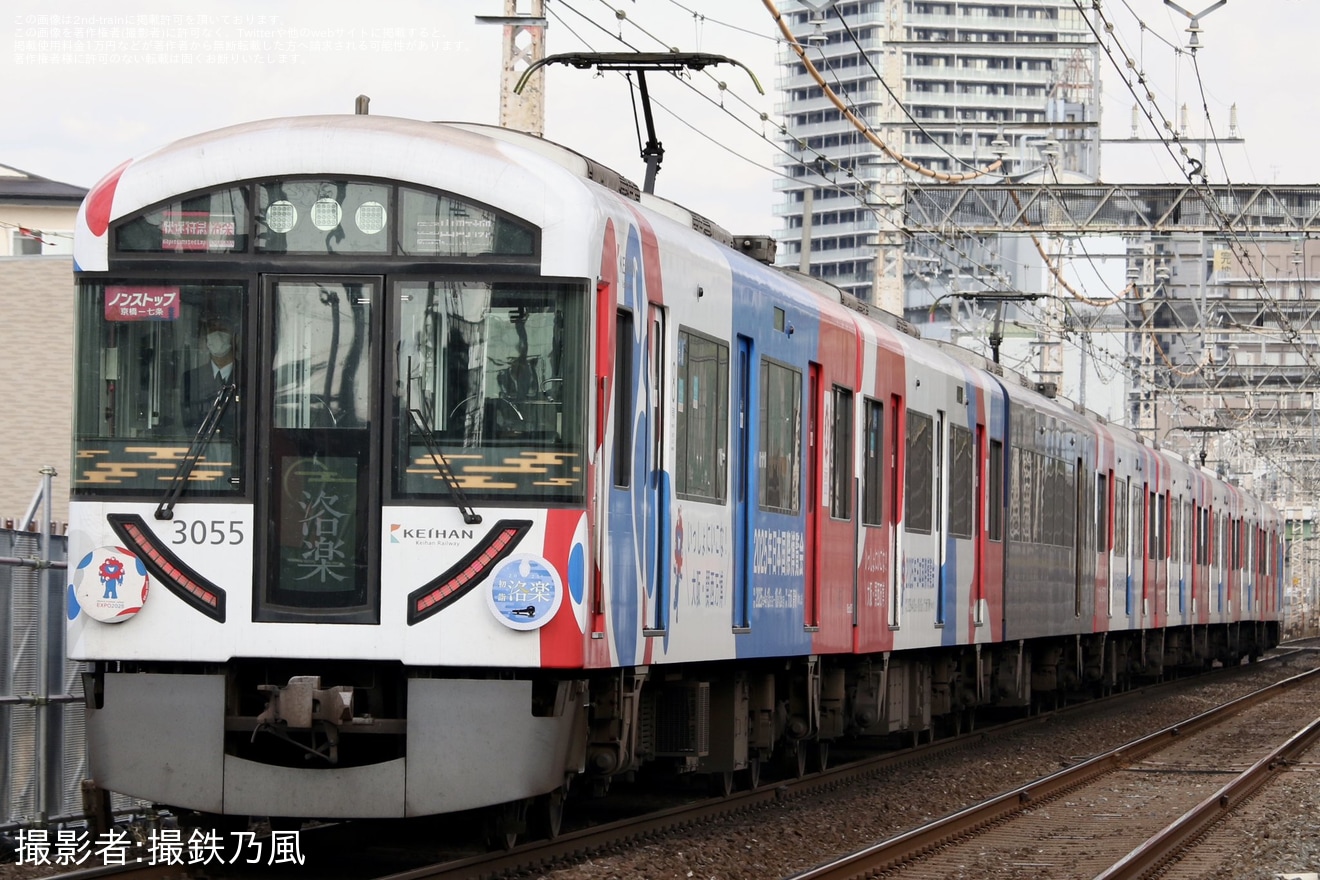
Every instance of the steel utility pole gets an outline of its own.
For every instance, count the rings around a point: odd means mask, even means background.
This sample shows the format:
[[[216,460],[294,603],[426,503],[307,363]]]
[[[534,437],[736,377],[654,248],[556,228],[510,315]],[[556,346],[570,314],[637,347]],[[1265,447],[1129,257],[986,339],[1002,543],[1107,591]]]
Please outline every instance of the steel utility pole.
[[[504,127],[522,131],[538,136],[543,136],[545,124],[544,89],[544,73],[536,71],[520,93],[514,90],[524,72],[545,57],[545,31],[548,23],[544,13],[544,0],[530,0],[530,14],[518,13],[519,0],[505,0],[505,16],[475,16],[477,23],[503,25],[503,43],[499,124]]]

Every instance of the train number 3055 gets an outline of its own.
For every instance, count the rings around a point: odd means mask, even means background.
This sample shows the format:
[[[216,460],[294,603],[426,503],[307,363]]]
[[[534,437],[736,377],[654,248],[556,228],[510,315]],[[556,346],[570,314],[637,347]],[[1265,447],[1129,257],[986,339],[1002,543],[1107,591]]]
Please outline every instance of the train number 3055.
[[[244,543],[244,534],[241,528],[242,520],[212,520],[208,521],[200,520],[189,521],[185,520],[173,520],[174,529],[172,539],[172,544],[182,544],[186,543],[219,545],[224,544],[235,545]]]

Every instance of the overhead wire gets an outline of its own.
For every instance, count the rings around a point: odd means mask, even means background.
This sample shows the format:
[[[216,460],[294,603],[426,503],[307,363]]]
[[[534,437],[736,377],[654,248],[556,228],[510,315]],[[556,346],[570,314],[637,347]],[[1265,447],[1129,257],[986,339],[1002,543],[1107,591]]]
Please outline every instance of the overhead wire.
[[[944,152],[956,162],[973,169],[973,173],[960,175],[948,175],[928,169],[921,168],[897,155],[884,144],[878,141],[873,132],[854,107],[846,106],[842,97],[838,96],[823,79],[819,72],[806,57],[800,43],[787,28],[780,15],[776,18],[781,30],[789,39],[791,47],[796,51],[806,68],[835,105],[851,121],[861,134],[905,167],[935,178],[943,182],[955,182],[970,179],[988,172],[984,169],[976,169],[948,150],[912,115],[908,109],[898,98],[883,77],[871,62],[868,55],[862,48],[856,35],[838,9],[836,4],[832,4],[833,10],[838,17],[848,36],[859,50],[861,58],[865,60],[877,80],[914,125]],[[1095,305],[1101,303],[1084,295],[1067,283],[1049,259],[1038,239],[1033,235],[1032,237],[1047,267],[1055,276],[1069,293],[1079,300]],[[623,10],[613,6],[606,0],[598,0],[601,4],[611,11],[619,21],[628,20],[640,31],[667,48],[669,44],[639,24]],[[835,160],[818,152],[817,156],[831,164],[838,170],[845,172],[851,177],[855,177],[854,171],[842,166]],[[969,256],[941,234],[936,233],[936,237],[961,256]],[[863,205],[877,218],[889,222],[902,232],[903,230],[889,218],[868,205]],[[1002,275],[977,261],[972,261],[975,265],[990,272],[993,277],[997,275],[1003,280]],[[766,6],[771,9],[772,15],[777,15],[777,9],[767,0]],[[986,167],[996,169],[1002,165],[1002,159]],[[843,86],[838,74],[831,70],[836,82]],[[621,32],[616,38],[635,49],[632,45],[622,38]],[[1104,301],[1105,303],[1118,301],[1122,295]],[[863,181],[859,181],[868,192],[871,188]],[[725,87],[724,83],[718,82],[722,92]],[[786,130],[786,125],[781,124],[781,130]],[[698,90],[700,94],[708,100],[710,99]],[[692,11],[677,4],[686,11]],[[708,76],[714,77],[707,71]],[[720,144],[727,150],[727,146]],[[607,30],[599,25],[602,30]],[[762,114],[763,120],[766,114]]]
[[[827,187],[849,195],[857,199],[862,208],[875,216],[883,222],[888,222],[892,224],[892,220],[872,206],[866,204],[858,191],[865,192],[871,191],[869,183],[855,178],[855,174],[852,170],[841,165],[823,154],[817,153],[817,162],[805,162],[776,144],[775,148],[785,155],[798,161],[803,161],[804,167],[810,169],[813,165],[822,162],[833,167],[835,172],[848,174],[858,186],[845,186],[822,175],[822,179]],[[1065,290],[1069,291],[1070,295],[1082,303],[1097,307],[1121,301],[1123,294],[1102,300],[1089,297],[1072,287],[1062,275],[1061,271],[1050,259],[1037,238],[1033,235],[1038,250],[1052,275],[1058,279]],[[653,102],[672,117],[678,119],[686,126],[712,142],[717,144],[724,150],[753,165],[789,179],[796,179],[781,171],[766,166],[744,155],[724,142],[712,137],[706,132],[693,125],[681,116],[668,108],[662,103],[652,98]],[[983,269],[992,281],[997,278],[1001,283],[1006,283],[1006,279],[996,269],[986,266],[960,249],[954,241],[948,238],[946,234],[937,233],[933,236],[947,247],[951,249],[975,268]],[[610,5],[606,0],[600,0],[601,4],[614,13],[619,22],[627,21],[651,39],[669,48],[668,43],[641,25],[622,10]],[[568,9],[588,21],[595,27],[611,38],[619,41],[636,52],[638,48],[624,38],[621,30],[617,35],[569,4],[561,3]],[[717,102],[696,87],[684,77],[676,77],[704,99],[717,106],[742,126],[754,132],[754,128],[738,118],[724,106],[722,100]],[[1074,347],[1081,349],[1090,349],[1089,353],[1098,360],[1103,358],[1088,339],[1076,340],[1073,334],[1064,334],[1064,341]],[[964,175],[946,175],[940,177],[941,172],[931,172],[936,178],[949,182],[968,178]],[[800,43],[795,40],[797,53],[806,67],[808,61],[805,57]],[[730,95],[755,112],[757,110],[745,101],[735,92],[728,90]],[[892,92],[872,64],[871,67],[877,78],[892,96]],[[857,127],[857,119],[852,122],[863,135],[867,136],[869,129],[864,123]],[[590,43],[568,27],[570,33],[590,48]],[[894,223],[895,230],[909,237],[911,233]],[[828,84],[821,82],[818,70],[816,78],[823,91],[829,89]],[[846,105],[840,109],[845,116],[852,112]],[[769,120],[766,113],[759,113],[761,123]],[[948,262],[950,258],[946,255],[937,253],[942,262]],[[986,285],[988,292],[992,292],[989,283],[986,279],[977,279]],[[780,133],[786,132],[788,126],[784,123],[780,123]],[[774,142],[762,131],[759,136],[764,140]],[[776,19],[782,32],[784,28],[782,17]],[[688,8],[676,2],[674,4],[685,11],[693,12]],[[841,83],[836,72],[829,71],[836,81]],[[838,107],[840,99],[836,95],[832,100]],[[851,29],[846,27],[846,22],[844,27],[850,32],[850,37],[856,41],[855,34],[851,34]],[[798,142],[801,148],[806,149],[805,142],[799,139]],[[721,87],[721,95],[726,92],[723,84],[716,80]],[[965,238],[969,237],[971,233],[963,232],[960,237]],[[878,144],[887,155],[894,156],[882,146]],[[957,268],[962,268],[955,263],[949,263]],[[866,138],[875,143],[870,135]],[[557,20],[563,21],[561,17],[556,16]],[[715,79],[707,70],[707,75]],[[774,5],[767,2],[768,8]],[[630,80],[630,89],[634,87]],[[866,57],[864,51],[861,56]],[[904,106],[904,113],[908,112]],[[903,102],[898,102],[901,107]],[[1126,288],[1124,293],[1129,292]],[[835,12],[839,14],[836,7]],[[871,64],[868,58],[867,63]]]
[[[850,186],[830,180],[817,170],[827,187],[856,200],[861,208],[874,216],[879,220],[892,226],[895,232],[911,237],[909,233],[898,224],[861,198],[862,193],[874,193],[870,183],[857,177],[853,170],[843,166],[821,153],[816,153],[816,159],[832,166],[836,172],[852,178],[855,186],[861,189],[861,193],[852,191]],[[753,127],[729,111],[725,106],[697,88],[686,78],[675,75],[678,80],[704,100],[718,108],[738,124],[757,135],[781,153],[809,171],[816,162],[807,162],[774,142],[762,132],[758,133]],[[766,168],[762,164],[742,154],[693,125],[681,116],[667,107],[652,95],[651,102],[671,116],[728,152],[757,167]],[[971,267],[981,270],[992,279],[1006,284],[1004,277],[991,267],[986,266],[974,257],[959,248],[955,242],[948,240],[946,244]],[[610,38],[618,41],[634,51],[640,50],[620,34],[613,33],[567,2],[558,3],[590,22]],[[627,21],[660,45],[668,47],[667,42],[640,26],[622,10],[617,9],[604,0],[598,0],[602,5],[614,12],[619,21]],[[574,32],[574,34],[584,46],[592,48],[590,43]],[[774,169],[768,169],[786,179],[797,179]],[[959,264],[949,261],[946,255],[941,258],[955,268],[960,268]],[[787,132],[787,122],[779,124],[781,132]],[[629,79],[630,88],[637,88]],[[987,290],[992,289],[986,281]],[[763,122],[766,114],[761,114]],[[561,20],[557,15],[556,20]]]
[[[1302,343],[1301,337],[1254,265],[1246,244],[1208,186],[1203,167],[1198,175],[1187,170],[1185,163],[1179,161],[1171,141],[1179,143],[1178,150],[1185,159],[1190,159],[1190,155],[1173,125],[1160,109],[1145,77],[1117,38],[1114,25],[1105,15],[1098,0],[1091,0],[1091,6],[1123,56],[1127,69],[1138,71],[1136,78],[1145,91],[1145,102],[1107,44],[1089,20],[1088,24],[1124,83],[1137,100],[1137,105],[1156,131],[1157,137],[1199,195],[1208,212],[1219,222],[1220,229],[1244,274],[1251,283],[1261,302],[1273,315],[1283,332],[1282,341],[1299,353],[1306,368],[1305,380],[1310,381],[1320,377],[1320,365],[1316,364],[1313,353]],[[1085,15],[1083,0],[1074,0],[1074,5]],[[1194,390],[1205,396],[1210,388]],[[1168,138],[1161,132],[1161,127],[1170,134]],[[1154,119],[1157,113],[1161,122]]]
[[[950,174],[929,169],[907,158],[879,137],[872,128],[850,111],[824,79],[795,36],[772,0],[762,0],[791,48],[802,61],[808,73],[817,83],[840,112],[864,137],[901,166],[915,173],[944,182],[959,182],[995,173],[1002,165],[1002,160],[997,160],[984,168],[961,174]]]
[[[1312,373],[1320,378],[1320,364],[1315,363],[1313,354],[1300,345],[1299,335],[1270,292],[1264,280],[1255,269],[1243,241],[1212,191],[1207,191],[1208,185],[1203,173],[1200,185],[1192,174],[1179,162],[1183,175],[1200,196],[1203,204],[1219,223],[1221,233],[1225,234],[1243,272],[1252,282],[1262,301],[1272,304],[1274,313],[1285,331],[1285,341],[1302,355],[1304,361],[1310,364]],[[1156,122],[1152,109],[1159,114],[1163,129],[1171,133],[1172,140],[1179,142],[1179,149],[1184,159],[1191,158],[1171,122],[1160,109],[1146,83],[1144,73],[1138,72],[1138,81],[1146,89],[1145,103],[1119,64],[1093,24],[1087,19],[1088,24],[1111,62],[1120,73],[1120,77],[1138,101],[1138,105],[1154,127],[1158,138],[1173,159],[1178,162],[1169,138],[1160,133],[1161,124]],[[1115,33],[1113,25],[1104,14],[1099,0],[1090,0],[1091,5],[1111,36]],[[1123,54],[1128,69],[1135,69],[1135,64],[1115,36],[1115,43]],[[1072,0],[1085,19],[1084,0]]]

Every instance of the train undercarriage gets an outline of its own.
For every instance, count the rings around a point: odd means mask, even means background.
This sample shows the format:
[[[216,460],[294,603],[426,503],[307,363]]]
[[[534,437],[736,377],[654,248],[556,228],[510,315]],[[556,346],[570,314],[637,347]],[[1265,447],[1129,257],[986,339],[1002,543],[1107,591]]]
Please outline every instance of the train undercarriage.
[[[210,669],[102,663],[88,674],[89,740],[98,787],[130,789],[186,815],[294,818],[387,817],[484,810],[492,842],[508,845],[526,831],[555,836],[568,794],[603,796],[618,778],[695,774],[706,777],[716,794],[756,784],[772,761],[777,774],[800,775],[827,764],[833,743],[903,746],[960,731],[989,713],[1037,711],[1165,678],[1255,659],[1280,639],[1276,622],[1242,622],[878,654],[643,667],[565,675],[541,672],[418,670],[396,664],[249,659]]]

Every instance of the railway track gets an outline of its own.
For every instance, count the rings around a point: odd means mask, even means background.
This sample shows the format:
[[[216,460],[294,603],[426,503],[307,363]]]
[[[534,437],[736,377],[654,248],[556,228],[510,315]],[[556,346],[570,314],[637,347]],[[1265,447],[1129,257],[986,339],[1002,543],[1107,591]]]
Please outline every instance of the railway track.
[[[422,880],[426,878],[497,877],[564,867],[588,858],[599,859],[661,838],[682,836],[687,830],[731,815],[784,806],[783,802],[849,786],[906,762],[934,760],[957,751],[973,750],[1016,729],[1031,727],[1066,714],[1111,711],[1123,702],[1166,692],[1192,681],[1207,682],[1217,676],[1201,676],[1195,679],[1153,685],[1052,713],[1023,718],[913,748],[868,756],[801,779],[770,781],[753,791],[737,792],[726,798],[706,799],[586,827],[573,827],[570,819],[557,840],[529,842],[506,853],[482,853],[433,850],[434,863],[426,865],[425,846],[411,851],[398,842],[381,845],[377,835],[354,829],[354,823],[334,828],[307,828],[302,831],[307,867],[323,880],[364,880],[385,875],[391,880]],[[196,867],[137,865],[66,875],[85,878],[115,875],[126,880],[148,880],[205,876],[210,880],[222,880],[227,877],[286,877],[300,866],[253,866],[239,864]],[[321,846],[314,842],[319,836],[341,841],[342,845]],[[1220,673],[1226,679],[1250,668]],[[424,841],[424,832],[412,836]],[[356,860],[343,854],[356,853]]]
[[[1120,880],[1149,876],[1193,845],[1212,823],[1239,804],[1320,736],[1320,719],[1315,718],[1316,699],[1320,692],[1320,670],[1311,670],[965,810],[795,876],[792,880],[839,880],[868,877],[939,878],[997,876],[1075,877]]]

